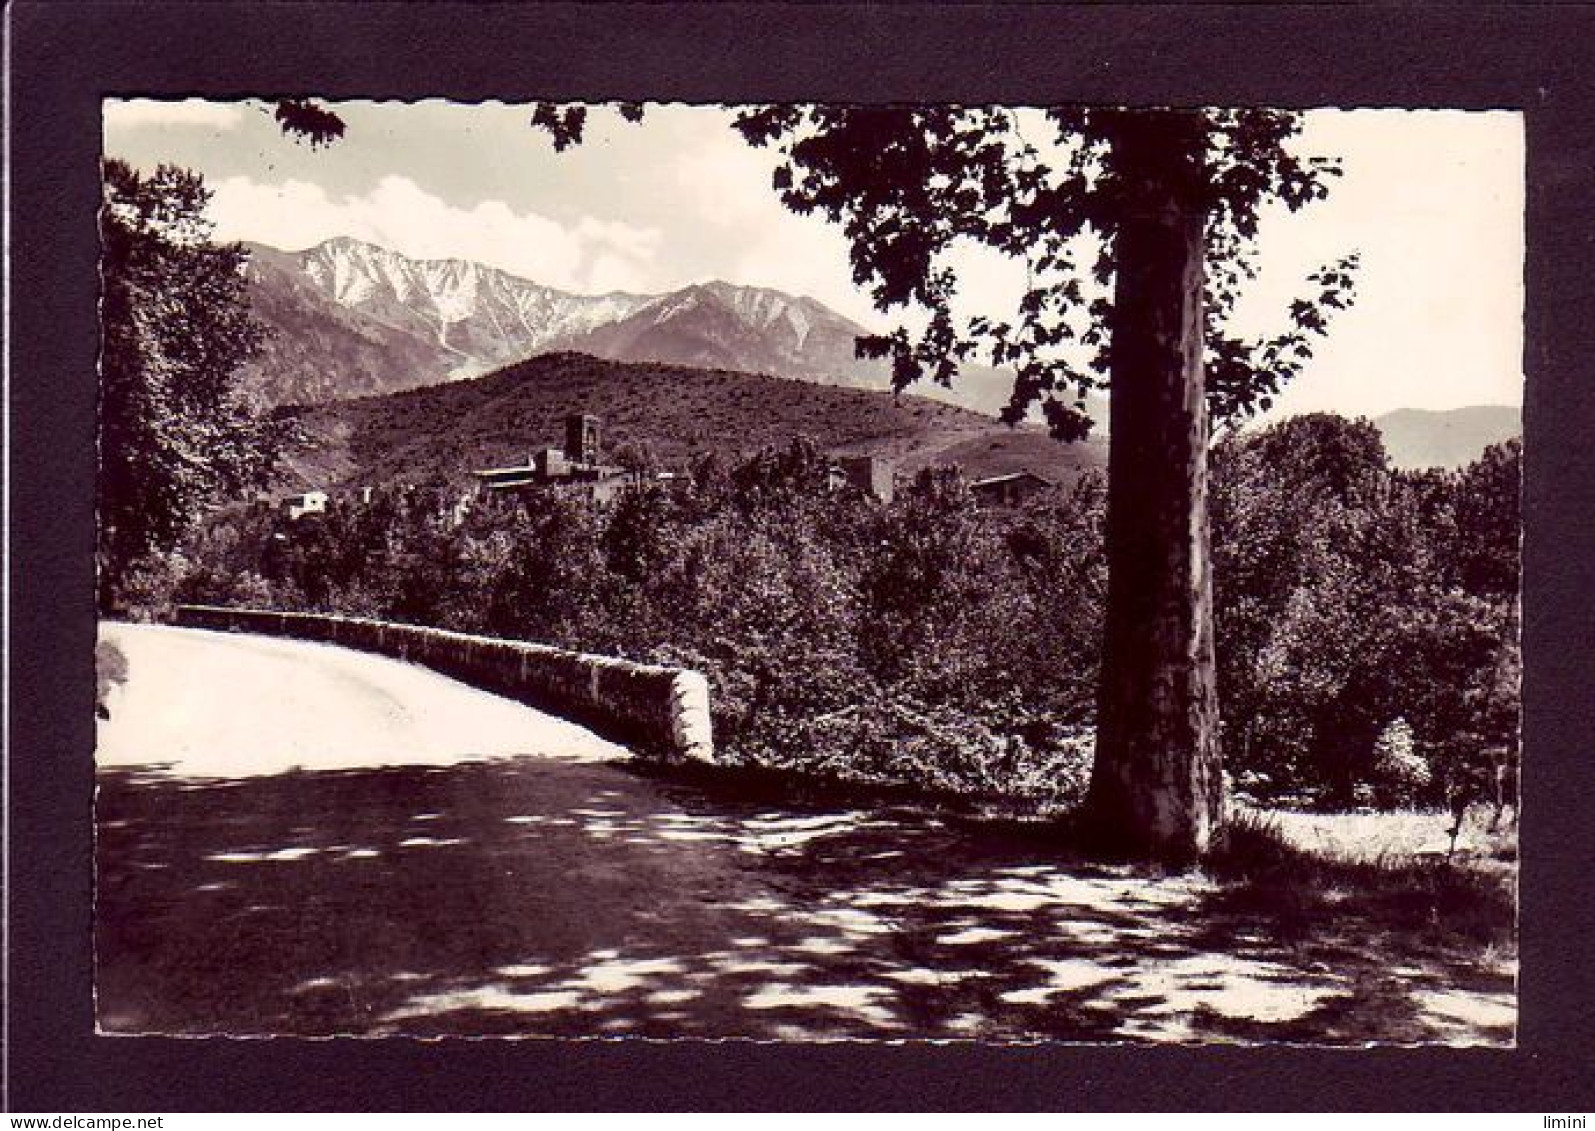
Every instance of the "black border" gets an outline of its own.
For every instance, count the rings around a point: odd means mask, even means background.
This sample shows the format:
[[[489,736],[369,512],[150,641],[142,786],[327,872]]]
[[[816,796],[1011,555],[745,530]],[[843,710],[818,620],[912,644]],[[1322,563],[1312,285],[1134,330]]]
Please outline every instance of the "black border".
[[[1595,1105],[1588,1010],[1595,973],[1594,837],[1582,814],[1595,790],[1591,736],[1595,486],[1589,461],[1595,319],[1592,56],[1595,10],[1585,6],[1359,6],[1355,7],[693,4],[383,5],[20,2],[9,9],[11,142],[10,735],[10,1108],[27,1111],[940,1109],[1587,1110]],[[99,97],[142,94],[628,98],[697,101],[811,99],[1507,107],[1527,110],[1530,160],[1528,302],[1524,915],[1521,1047],[1515,1051],[794,1045],[614,1042],[200,1041],[94,1037],[90,991],[92,504]]]

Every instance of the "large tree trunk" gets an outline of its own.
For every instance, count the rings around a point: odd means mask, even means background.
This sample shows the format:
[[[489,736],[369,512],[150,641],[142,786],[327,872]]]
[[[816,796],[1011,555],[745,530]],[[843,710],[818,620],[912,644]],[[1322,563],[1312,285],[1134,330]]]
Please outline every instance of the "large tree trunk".
[[[1223,812],[1223,781],[1218,743],[1209,540],[1206,503],[1208,430],[1203,373],[1203,289],[1202,120],[1194,112],[1124,112],[1113,143],[1113,165],[1130,198],[1116,237],[1116,275],[1111,364],[1111,438],[1107,535],[1109,586],[1095,763],[1086,812],[1092,829],[1113,852],[1185,862],[1204,852]]]

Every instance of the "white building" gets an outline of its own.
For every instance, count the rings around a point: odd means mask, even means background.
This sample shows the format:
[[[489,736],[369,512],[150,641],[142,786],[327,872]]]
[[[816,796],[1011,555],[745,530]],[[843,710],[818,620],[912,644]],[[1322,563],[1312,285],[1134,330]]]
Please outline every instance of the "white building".
[[[281,507],[289,520],[296,520],[307,514],[325,512],[329,501],[328,493],[319,489],[289,496],[282,500]]]

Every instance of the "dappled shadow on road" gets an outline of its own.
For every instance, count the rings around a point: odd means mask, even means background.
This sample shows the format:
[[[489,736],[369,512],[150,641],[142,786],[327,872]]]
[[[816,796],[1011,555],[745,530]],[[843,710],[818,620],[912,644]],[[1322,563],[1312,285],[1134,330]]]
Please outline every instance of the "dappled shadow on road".
[[[1073,861],[1045,831],[991,830],[911,806],[785,805],[610,766],[523,761],[285,775],[237,782],[202,782],[122,770],[100,774],[96,939],[99,1026],[109,1032],[481,1035],[1039,1040],[1510,1042],[1515,1014],[1511,970],[1504,956],[1450,935],[1442,922],[1419,927],[1340,906],[1260,908],[1227,885]]]

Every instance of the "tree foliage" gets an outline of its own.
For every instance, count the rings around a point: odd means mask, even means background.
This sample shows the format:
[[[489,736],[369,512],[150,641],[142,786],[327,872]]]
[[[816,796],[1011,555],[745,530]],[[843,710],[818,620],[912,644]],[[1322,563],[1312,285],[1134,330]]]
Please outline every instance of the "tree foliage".
[[[557,492],[461,501],[444,483],[380,487],[368,501],[336,500],[327,514],[291,521],[263,503],[223,510],[183,541],[182,599],[309,609],[424,623],[696,667],[710,675],[718,741],[725,758],[846,778],[1077,801],[1089,765],[1105,595],[1104,481],[1094,473],[1012,512],[977,508],[957,473],[940,469],[904,486],[890,505],[829,485],[822,455],[800,440],[729,468],[707,456],[684,485],[632,487],[605,509]],[[1499,510],[1476,516],[1487,541],[1458,545],[1451,516],[1481,505],[1470,484],[1486,473],[1511,480],[1510,446],[1457,473],[1393,471],[1368,423],[1318,415],[1235,436],[1218,445],[1214,472],[1218,650],[1227,761],[1246,796],[1274,805],[1439,804],[1457,797],[1492,799],[1516,752],[1519,667],[1513,602],[1484,584],[1464,585],[1467,560],[1516,557],[1512,491],[1499,492]]]
[[[1217,446],[1214,462],[1214,527],[1218,664],[1227,753],[1232,771],[1252,796],[1345,805],[1361,800],[1438,802],[1447,793],[1483,794],[1493,787],[1495,767],[1516,752],[1516,590],[1500,587],[1517,563],[1516,443],[1492,449],[1462,472],[1400,472],[1390,467],[1377,430],[1369,423],[1320,414],[1289,419],[1255,434],[1235,436]],[[1425,774],[1380,756],[1379,740],[1397,718],[1405,721]],[[1499,489],[1481,492],[1481,479]]]
[[[239,367],[256,352],[263,331],[248,312],[243,273],[247,253],[239,246],[211,244],[212,223],[204,215],[209,195],[199,175],[167,165],[146,177],[118,160],[106,161],[101,219],[102,251],[99,542],[102,604],[111,602],[124,574],[140,558],[172,549],[207,507],[239,495],[262,479],[274,456],[274,431],[256,416],[238,384]]]
[[[292,98],[278,100],[274,107],[273,116],[285,133],[316,148],[330,145],[343,137],[346,127],[341,117],[313,100]]]
[[[1522,453],[1520,440],[1514,439],[1488,448],[1481,458],[1463,470],[1456,491],[1456,505],[1451,516],[1452,557],[1456,570],[1455,582],[1468,592],[1500,599],[1511,599],[1519,592],[1519,540],[1521,528],[1520,498]]]

